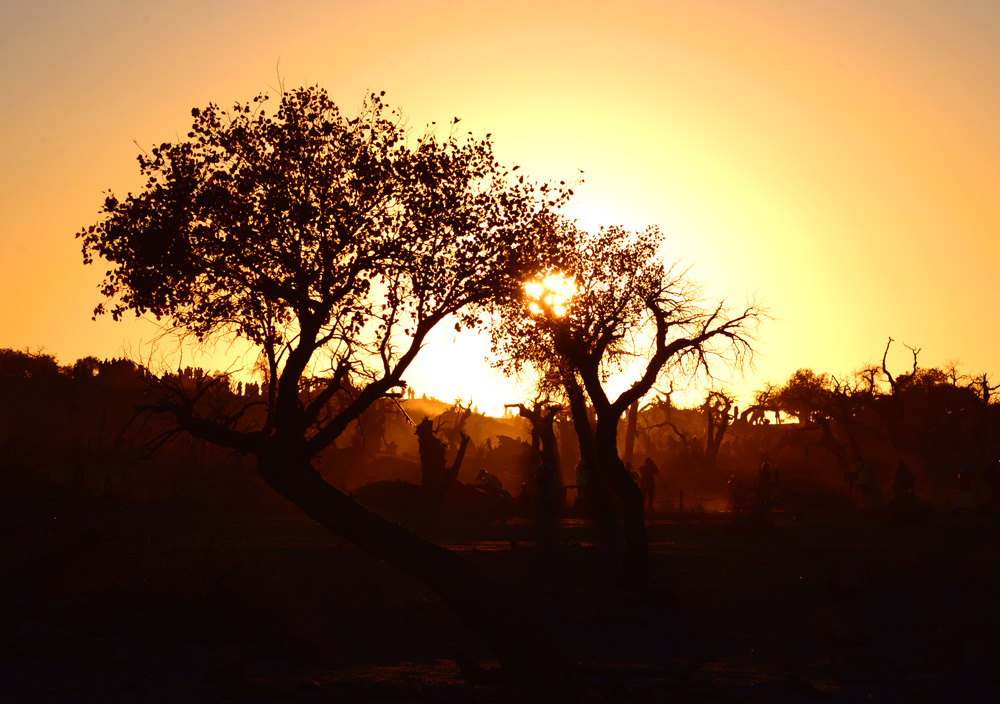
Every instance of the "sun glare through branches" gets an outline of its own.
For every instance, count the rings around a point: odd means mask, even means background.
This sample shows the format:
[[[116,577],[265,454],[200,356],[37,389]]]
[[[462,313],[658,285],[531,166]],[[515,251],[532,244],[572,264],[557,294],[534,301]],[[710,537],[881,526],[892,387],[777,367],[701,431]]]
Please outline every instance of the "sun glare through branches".
[[[568,304],[577,291],[576,285],[571,279],[560,273],[552,273],[543,278],[530,281],[524,284],[525,291],[530,300],[528,307],[529,311],[532,315],[544,315],[554,317],[562,317],[566,315]]]

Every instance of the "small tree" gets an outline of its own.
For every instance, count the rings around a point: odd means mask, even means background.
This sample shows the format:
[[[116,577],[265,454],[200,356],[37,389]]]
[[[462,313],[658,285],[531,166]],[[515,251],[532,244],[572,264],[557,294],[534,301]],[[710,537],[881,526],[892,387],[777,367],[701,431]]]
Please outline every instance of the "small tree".
[[[548,477],[545,481],[555,482],[561,475],[559,471],[561,467],[555,431],[555,420],[563,410],[561,405],[550,403],[547,396],[539,395],[534,398],[531,409],[522,403],[512,404],[505,404],[505,408],[513,408],[518,410],[518,414],[529,421],[531,430],[532,446],[538,455],[543,466],[549,471],[553,472],[554,476]]]
[[[656,227],[637,234],[617,227],[603,228],[593,237],[563,222],[560,226],[575,246],[559,271],[554,269],[525,287],[520,300],[504,308],[495,335],[495,347],[511,357],[533,360],[537,367],[552,359],[565,367],[567,378],[580,379],[597,415],[594,440],[598,464],[623,504],[627,549],[618,585],[645,593],[648,573],[648,545],[641,492],[624,467],[618,449],[618,424],[629,406],[643,398],[666,369],[694,371],[699,368],[710,374],[712,358],[729,353],[739,362],[751,354],[751,335],[763,312],[752,302],[736,315],[730,315],[722,303],[706,304],[688,270],[663,259],[660,250],[664,238]],[[609,393],[611,379],[632,378],[616,396]]]
[[[563,504],[563,494],[562,475],[557,440],[555,432],[555,420],[562,410],[561,406],[549,403],[548,396],[536,395],[531,408],[521,404],[506,404],[504,408],[517,408],[520,416],[527,419],[530,424],[532,440],[532,458],[536,465],[528,467],[529,472],[533,470],[534,474],[528,474],[527,481],[534,488],[536,525],[541,543],[550,545],[554,543],[560,510]]]
[[[705,417],[706,423],[705,442],[704,465],[706,469],[715,469],[724,436],[735,417],[733,409],[733,400],[730,395],[723,391],[710,390],[700,409]]]
[[[458,328],[477,326],[479,305],[518,293],[522,282],[556,260],[540,223],[566,196],[560,189],[539,188],[499,167],[487,139],[459,138],[454,130],[441,140],[431,132],[409,140],[401,116],[385,107],[380,95],[371,94],[356,118],[345,118],[322,89],[305,88],[283,93],[275,116],[265,113],[266,95],[225,111],[214,105],[193,112],[194,124],[185,141],[161,144],[138,158],[145,185],[122,201],[109,193],[99,223],[81,232],[85,263],[101,258],[111,263],[102,287],[115,320],[130,310],[164,319],[200,340],[222,335],[242,337],[258,348],[264,379],[263,414],[228,414],[223,421],[201,416],[189,398],[166,399],[153,410],[168,413],[190,434],[253,456],[264,481],[324,526],[434,588],[459,617],[483,636],[517,685],[534,701],[561,701],[573,697],[575,680],[546,632],[468,562],[369,511],[324,481],[310,463],[368,407],[398,385],[432,328],[453,315]]]
[[[869,403],[872,397],[866,374],[842,380],[827,374],[817,374],[809,369],[798,369],[784,385],[773,390],[771,401],[776,409],[796,418],[804,431],[821,430],[821,444],[836,460],[845,472],[860,454],[856,431],[860,423],[858,416]],[[838,437],[838,432],[844,436],[846,443]]]

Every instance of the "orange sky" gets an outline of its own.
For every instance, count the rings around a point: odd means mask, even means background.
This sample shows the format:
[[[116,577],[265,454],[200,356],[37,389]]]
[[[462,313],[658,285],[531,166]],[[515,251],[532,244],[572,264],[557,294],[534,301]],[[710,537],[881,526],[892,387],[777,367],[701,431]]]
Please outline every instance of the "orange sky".
[[[996,353],[1000,330],[990,319],[998,296],[993,274],[1000,257],[1000,3],[879,1],[529,2],[187,2],[90,2],[8,2],[0,6],[3,109],[0,121],[0,347],[43,346],[66,364],[85,354],[147,356],[152,327],[90,320],[102,268],[82,266],[75,232],[95,221],[104,188],[123,193],[139,186],[135,147],[175,139],[187,131],[191,106],[244,100],[277,84],[319,83],[350,113],[368,90],[382,90],[409,115],[415,128],[458,115],[469,130],[493,133],[500,158],[543,180],[571,178],[582,168],[586,178],[569,213],[585,223],[660,224],[673,254],[689,259],[710,293],[739,300],[756,289],[777,318],[763,329],[756,370],[741,386],[783,381],[799,366],[840,374],[880,358],[887,336],[920,348],[924,366],[958,360],[964,372],[1000,371]],[[483,344],[441,332],[409,378],[417,389],[448,399],[472,394],[486,411],[511,398],[511,391],[494,388],[478,361]],[[899,346],[890,360],[899,370],[909,364],[909,353]],[[444,358],[450,373],[435,373]]]

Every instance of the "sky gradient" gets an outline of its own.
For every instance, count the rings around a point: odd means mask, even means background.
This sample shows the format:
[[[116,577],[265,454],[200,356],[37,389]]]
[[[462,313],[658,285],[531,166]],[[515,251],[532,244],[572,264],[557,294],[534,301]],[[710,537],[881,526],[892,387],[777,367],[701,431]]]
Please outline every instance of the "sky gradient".
[[[0,347],[43,347],[67,364],[84,355],[148,357],[155,329],[146,323],[91,322],[102,266],[83,267],[74,234],[95,221],[106,188],[122,195],[138,188],[137,147],[176,139],[189,128],[191,108],[213,102],[224,106],[285,85],[320,84],[350,114],[368,91],[382,91],[408,115],[415,130],[457,116],[476,134],[493,133],[499,159],[541,180],[585,178],[566,214],[584,224],[661,225],[671,254],[689,261],[710,294],[740,303],[750,291],[764,299],[776,320],[763,326],[755,370],[738,387],[783,381],[800,366],[841,375],[880,357],[888,336],[920,349],[923,367],[957,361],[966,373],[996,372],[1000,329],[990,320],[999,296],[995,276],[1000,243],[1000,4],[983,0],[928,1],[642,2],[323,2],[0,2],[3,111],[0,116]],[[479,360],[486,345],[441,331],[408,376],[416,389],[446,399],[473,395],[484,411],[510,400],[510,391],[493,388]],[[910,366],[910,353],[898,344],[889,360],[897,371]],[[455,374],[455,354],[468,365]]]

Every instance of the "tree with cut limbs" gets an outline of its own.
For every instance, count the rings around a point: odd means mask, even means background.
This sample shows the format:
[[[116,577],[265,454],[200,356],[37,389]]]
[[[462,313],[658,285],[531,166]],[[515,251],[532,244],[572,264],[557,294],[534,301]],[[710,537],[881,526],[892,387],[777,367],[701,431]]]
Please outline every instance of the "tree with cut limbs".
[[[531,409],[523,404],[505,404],[505,408],[517,408],[520,415],[528,420],[531,426],[532,446],[538,464],[534,468],[534,476],[529,479],[533,486],[535,497],[536,528],[539,534],[539,540],[542,544],[552,546],[555,542],[559,516],[563,501],[563,489],[557,441],[554,427],[556,418],[562,410],[561,406],[547,403],[548,399],[536,398]]]
[[[521,283],[553,261],[541,223],[566,197],[562,189],[536,186],[498,166],[489,140],[457,136],[456,118],[447,137],[427,134],[409,139],[402,118],[372,93],[356,118],[343,117],[324,90],[305,88],[282,93],[275,115],[265,113],[266,95],[226,111],[214,105],[193,112],[194,124],[185,141],[163,144],[138,157],[145,185],[122,201],[109,193],[99,222],[80,233],[86,263],[104,258],[110,265],[101,290],[110,301],[96,308],[119,319],[128,311],[163,319],[200,340],[236,335],[258,348],[267,388],[263,413],[226,416],[226,423],[199,414],[196,402],[182,397],[165,399],[152,410],[170,414],[189,434],[255,457],[262,479],[320,524],[432,587],[463,621],[482,635],[515,683],[532,701],[570,701],[577,682],[546,631],[469,562],[364,508],[323,480],[311,463],[367,408],[397,385],[435,325],[452,318],[458,328],[477,326],[479,307],[487,301],[519,294]]]
[[[576,245],[562,267],[524,287],[520,301],[503,309],[496,337],[499,348],[534,359],[557,359],[579,379],[597,414],[594,442],[599,466],[623,504],[627,548],[618,586],[640,592],[647,591],[648,547],[641,492],[624,467],[617,445],[617,427],[628,406],[644,397],[665,370],[711,372],[712,360],[727,355],[739,363],[750,356],[752,335],[763,313],[752,301],[739,314],[731,315],[722,303],[706,304],[687,270],[664,260],[660,252],[663,239],[657,227],[636,234],[617,227],[603,228],[594,236],[577,230],[572,224],[559,224]],[[615,375],[634,378],[617,397],[608,396],[608,381]]]
[[[543,466],[549,467],[549,471],[554,472],[553,476],[547,478],[546,481],[555,482],[561,477],[560,468],[560,461],[555,431],[555,422],[557,417],[563,410],[560,405],[549,403],[547,398],[536,398],[530,409],[522,403],[512,404],[505,404],[505,408],[516,408],[520,416],[525,418],[530,422],[533,449],[537,452]]]
[[[715,469],[724,436],[735,417],[733,409],[733,399],[726,392],[718,390],[710,390],[706,396],[701,408],[706,420],[704,463],[706,469]]]

